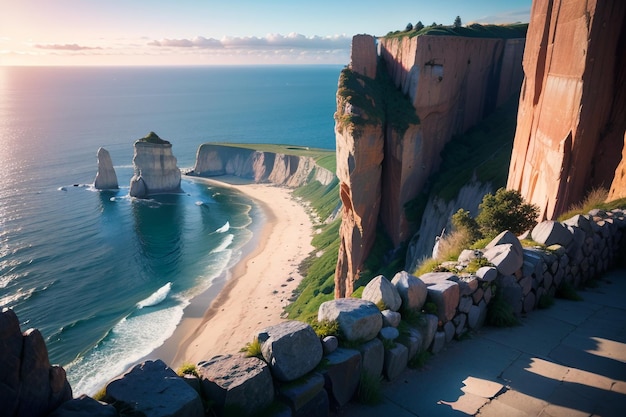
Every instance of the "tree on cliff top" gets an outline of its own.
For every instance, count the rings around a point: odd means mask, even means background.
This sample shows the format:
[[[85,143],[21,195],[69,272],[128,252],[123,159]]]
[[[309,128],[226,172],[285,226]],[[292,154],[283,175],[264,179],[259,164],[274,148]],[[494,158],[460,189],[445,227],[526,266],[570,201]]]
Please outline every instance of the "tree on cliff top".
[[[406,32],[413,30],[413,25],[409,22],[406,26],[405,31],[408,31]]]
[[[456,16],[455,20],[454,21],[453,26],[454,28],[458,28],[462,26],[462,24],[460,16]]]
[[[151,131],[147,135],[140,139],[140,141],[145,142],[156,144],[170,144],[170,142],[166,140],[161,139],[155,132]]]
[[[418,21],[413,28],[415,31],[419,31],[423,29],[424,27],[423,23],[420,21]]]

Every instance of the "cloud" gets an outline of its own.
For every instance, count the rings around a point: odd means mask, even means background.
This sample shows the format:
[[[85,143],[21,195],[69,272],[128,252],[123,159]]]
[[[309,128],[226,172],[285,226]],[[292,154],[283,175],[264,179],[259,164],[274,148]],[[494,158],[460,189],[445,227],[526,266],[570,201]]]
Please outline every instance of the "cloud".
[[[73,51],[94,50],[103,49],[99,47],[95,47],[83,46],[76,44],[37,44],[33,46],[38,49],[54,50]]]
[[[246,37],[225,37],[220,40],[213,38],[205,38],[200,36],[193,39],[173,39],[155,40],[148,43],[149,46],[183,48],[218,49],[224,48],[227,49],[246,49],[255,50],[288,49],[306,50],[313,49],[331,50],[342,49],[350,49],[351,37],[344,35],[326,36],[328,37],[314,36],[308,37],[304,35],[296,33],[291,33],[287,35],[275,34],[269,34],[264,37],[258,37],[254,36]]]

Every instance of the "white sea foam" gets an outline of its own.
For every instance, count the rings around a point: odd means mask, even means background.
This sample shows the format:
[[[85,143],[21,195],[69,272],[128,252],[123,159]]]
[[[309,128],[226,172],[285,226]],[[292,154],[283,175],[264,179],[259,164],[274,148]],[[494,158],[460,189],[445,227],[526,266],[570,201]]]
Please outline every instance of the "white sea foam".
[[[223,226],[215,230],[216,233],[223,233],[227,232],[230,228],[230,223],[227,221]]]
[[[169,282],[163,286],[156,291],[151,295],[137,304],[138,309],[141,309],[145,307],[155,306],[165,300],[170,292],[171,288],[171,282]]]
[[[201,201],[196,201],[195,204],[197,206],[202,206],[204,203]]]
[[[216,253],[225,251],[232,243],[234,239],[234,235],[232,234],[228,234],[220,244],[214,249],[209,253]]]
[[[108,334],[95,346],[85,354],[66,366],[68,373],[68,379],[76,397],[82,394],[93,395],[108,381],[124,372],[131,364],[135,363],[161,345],[172,335],[183,314],[183,310],[189,302],[185,301],[181,304],[164,309],[129,316],[118,322]]]

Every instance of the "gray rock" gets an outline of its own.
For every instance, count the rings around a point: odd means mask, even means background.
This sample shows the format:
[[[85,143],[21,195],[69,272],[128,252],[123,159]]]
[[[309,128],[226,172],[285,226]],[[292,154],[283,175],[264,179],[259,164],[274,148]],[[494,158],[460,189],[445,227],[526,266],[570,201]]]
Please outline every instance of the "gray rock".
[[[490,249],[498,245],[505,244],[511,244],[514,250],[519,256],[523,256],[523,248],[519,240],[516,235],[511,232],[507,230],[508,231],[504,231],[494,238],[490,243],[486,245],[485,250]]]
[[[486,266],[479,268],[476,273],[476,276],[481,280],[486,282],[490,282],[494,281],[497,277],[497,269],[494,267],[489,266]]]
[[[298,412],[304,408],[313,400],[317,397],[320,391],[323,391],[325,382],[323,375],[316,372],[312,372],[297,380],[292,382],[281,384],[278,386],[277,391],[278,397],[290,407],[294,414],[298,414]]]
[[[407,347],[408,351],[408,356],[409,360],[413,358],[418,353],[421,351],[424,343],[422,333],[417,329],[413,328],[409,328],[409,335],[405,338],[400,339],[397,343],[401,343]]]
[[[323,352],[324,354],[328,354],[333,352],[338,348],[339,344],[338,338],[335,336],[330,335],[332,336],[327,336],[322,339]]]
[[[250,357],[226,355],[219,355],[208,361],[200,362],[197,368],[204,396],[214,401],[217,409],[221,411],[232,409],[239,410],[245,414],[252,414],[257,413],[270,405],[274,397],[273,381],[268,365],[263,361],[255,357]]]
[[[484,289],[479,287],[476,291],[472,296],[472,300],[474,304],[478,304],[483,298],[484,294]],[[470,311],[465,311],[465,309],[461,310],[462,306],[460,301],[459,310],[463,312],[467,313]]]
[[[383,326],[399,327],[398,326],[401,320],[401,314],[397,312],[391,311],[393,310],[385,310],[381,312],[381,313],[383,317]]]
[[[454,323],[451,321],[444,323],[443,330],[445,334],[445,339],[446,343],[449,343],[453,339],[456,332],[456,328]]]
[[[385,353],[383,343],[378,339],[373,339],[359,346],[358,349],[362,357],[362,370],[374,376],[381,375],[383,370],[384,358]]]
[[[476,305],[472,306],[468,315],[467,323],[470,329],[476,329],[482,327],[486,318],[487,308],[486,309],[487,304],[483,301]]]
[[[134,413],[153,417],[178,416],[202,417],[204,413],[202,402],[198,393],[187,384],[170,368],[160,360],[144,362],[135,366],[124,374],[113,380],[106,386],[106,397],[120,409],[128,410],[129,414]]]
[[[133,181],[131,182],[129,191],[129,195],[138,198],[148,198],[148,190],[143,178],[140,174],[139,176],[133,177]]]
[[[103,403],[85,395],[79,397],[65,402],[58,407],[49,417],[118,417],[118,412],[112,405]]]
[[[406,368],[408,361],[408,351],[407,347],[401,344],[397,344],[394,348],[385,350],[384,374],[387,379],[391,381],[397,378]]]
[[[456,336],[460,336],[466,329],[467,315],[465,314],[458,314],[453,320],[453,322],[455,326],[455,332]]]
[[[0,381],[2,381],[2,388],[0,391],[0,408],[10,416],[14,415],[19,403],[20,377],[20,368],[23,340],[18,318],[12,310],[4,308],[0,314]]]
[[[502,244],[496,245],[484,251],[484,256],[495,266],[499,273],[506,275],[513,274],[521,268],[523,264],[523,251],[518,251],[514,245],[509,243]]]
[[[454,277],[453,281],[459,285],[459,292],[461,297],[470,295],[474,293],[478,287],[478,281],[477,277],[473,276],[464,276],[460,277]]]
[[[379,334],[379,338],[383,340],[389,340],[393,341],[399,337],[399,332],[396,328],[392,327],[384,327],[380,330]]]
[[[389,309],[393,311],[398,311],[401,305],[402,301],[397,289],[393,284],[382,275],[379,275],[372,280],[365,286],[361,299],[370,301],[380,307],[382,306],[381,310]]]
[[[440,352],[442,350],[445,345],[446,340],[446,336],[445,332],[441,331],[437,331],[434,338],[431,348],[431,352],[435,354]]]
[[[535,295],[533,292],[529,292],[524,298],[523,303],[523,310],[525,313],[529,313],[533,311],[536,304],[536,300]]]
[[[359,383],[361,372],[361,353],[357,350],[340,348],[331,354],[325,357],[326,361],[324,368],[321,372],[324,377],[325,383],[325,388],[329,395],[331,404],[341,407],[348,403],[354,394]]]
[[[556,244],[567,246],[572,239],[572,236],[568,229],[560,223],[555,221],[545,221],[536,225],[531,232],[532,239],[537,242],[549,246]]]
[[[375,338],[382,327],[382,316],[377,306],[370,301],[353,298],[343,298],[324,302],[320,307],[318,311],[318,321],[326,320],[338,322],[341,331],[348,341],[367,341]]]
[[[525,296],[531,291],[533,282],[533,278],[529,276],[527,276],[519,280],[519,284],[522,288],[522,292],[523,296]]]
[[[426,314],[424,317],[424,324],[421,326],[419,328],[423,336],[423,340],[424,344],[421,350],[427,350],[431,345],[435,336],[438,326],[439,320],[437,316],[430,314]]]
[[[273,417],[328,417],[330,408],[330,402],[328,394],[326,390],[322,389],[312,400],[307,403],[301,408],[295,412],[291,414],[279,415],[273,415]]]
[[[98,168],[94,183],[94,187],[97,189],[118,189],[119,187],[117,178],[109,152],[102,147],[98,149],[97,156],[97,162]]]
[[[438,283],[428,286],[428,296],[437,306],[437,311],[439,319],[443,322],[446,322],[452,319],[456,313],[456,310],[459,303],[460,293],[458,284],[452,281],[442,281]]]
[[[472,260],[482,256],[481,252],[476,250],[464,249],[460,254],[457,260],[459,263],[463,263],[467,264],[468,263]]]
[[[420,311],[425,303],[427,295],[427,288],[425,283],[420,279],[404,271],[400,271],[395,275],[391,282],[396,288],[402,300],[402,308],[415,311]]]
[[[462,296],[464,297],[460,297],[458,308],[459,311],[464,313],[468,313],[470,308],[473,304],[473,300],[471,297],[467,296]],[[480,289],[481,293],[482,294],[483,289]],[[481,296],[480,298],[482,298],[482,295]]]
[[[588,235],[591,235],[593,232],[591,225],[591,216],[587,215],[576,215],[568,219],[561,223],[567,226],[571,226],[576,227],[580,229]]]
[[[310,325],[297,321],[287,321],[276,325],[265,328],[259,332],[257,338],[260,344],[264,360],[268,363],[274,377],[282,381],[292,381],[301,377],[312,370],[320,363],[323,353],[322,343]]]

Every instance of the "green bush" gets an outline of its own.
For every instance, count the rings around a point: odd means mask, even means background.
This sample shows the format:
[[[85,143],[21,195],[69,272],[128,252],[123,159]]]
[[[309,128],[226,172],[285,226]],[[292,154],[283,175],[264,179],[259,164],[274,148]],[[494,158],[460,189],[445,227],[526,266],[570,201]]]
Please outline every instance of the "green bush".
[[[535,204],[525,203],[519,191],[500,188],[494,195],[490,194],[485,195],[479,207],[480,211],[476,219],[483,235],[490,237],[494,237],[503,231],[508,230],[517,235],[521,234],[530,229],[536,225],[539,213],[539,209]]]
[[[496,294],[489,304],[487,312],[487,324],[497,327],[511,327],[519,324],[519,320],[514,314],[512,306],[505,301],[500,294]]]
[[[335,320],[331,321],[329,320],[325,320],[319,321],[316,319],[309,323],[317,335],[321,338],[328,336],[339,336],[340,332],[339,323]]]
[[[185,375],[192,375],[198,377],[197,369],[196,365],[193,364],[188,362],[184,362],[177,370],[176,373],[181,377]]]

